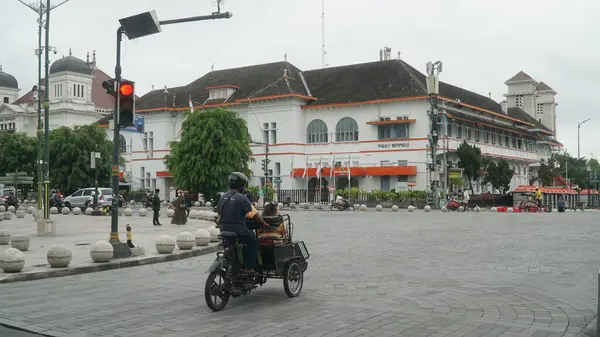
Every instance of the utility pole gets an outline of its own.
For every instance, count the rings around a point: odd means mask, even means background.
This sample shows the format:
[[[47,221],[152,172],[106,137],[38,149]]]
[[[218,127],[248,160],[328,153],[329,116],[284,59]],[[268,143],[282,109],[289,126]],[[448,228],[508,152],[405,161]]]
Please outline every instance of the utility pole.
[[[46,205],[44,202],[43,181],[47,180],[43,175],[44,169],[42,138],[43,129],[42,120],[42,91],[48,93],[47,85],[48,83],[48,74],[46,70],[46,83],[42,84],[42,51],[51,48],[48,44],[48,28],[47,21],[44,20],[44,14],[48,18],[50,11],[60,6],[70,0],[65,0],[57,5],[51,6],[49,0],[45,5],[43,0],[27,3],[22,0],[17,0],[21,3],[35,12],[38,16],[37,22],[38,24],[38,46],[36,52],[38,59],[38,73],[37,86],[33,87],[34,95],[37,100],[38,125],[37,129],[38,149],[37,164],[38,170],[37,174],[38,194],[38,209],[41,210]],[[44,27],[46,30],[46,46],[42,46],[42,31]],[[48,52],[45,53],[46,69],[49,62]],[[45,117],[43,122],[47,121],[47,117]],[[47,147],[47,141],[43,146]],[[49,219],[45,215],[44,219]]]
[[[434,207],[435,208],[439,207],[438,194],[435,177],[435,172],[438,172],[438,177],[437,181],[439,185],[439,171],[437,165],[437,151],[439,135],[439,124],[438,120],[439,116],[437,97],[439,93],[439,75],[442,71],[442,62],[438,61],[434,63],[430,61],[426,64],[427,76],[427,89],[431,106],[429,111],[430,123],[429,146],[430,147],[431,161],[428,166],[430,185]]]
[[[121,61],[121,43],[124,34],[131,40],[161,32],[161,26],[182,23],[207,20],[228,19],[234,16],[229,12],[220,13],[221,0],[217,0],[218,11],[208,15],[161,21],[158,21],[157,16],[155,11],[142,13],[125,18],[119,20],[120,24],[116,32],[117,36],[116,43],[116,59],[114,85],[114,92],[116,92],[115,107],[113,115],[113,145],[111,179],[111,186],[114,198],[111,207],[111,221],[110,242],[113,246],[115,250],[114,258],[128,257],[130,253],[126,243],[120,243],[118,229],[118,211],[119,205],[118,198],[119,194],[120,162],[120,150],[119,146],[120,134],[120,106],[122,74]]]

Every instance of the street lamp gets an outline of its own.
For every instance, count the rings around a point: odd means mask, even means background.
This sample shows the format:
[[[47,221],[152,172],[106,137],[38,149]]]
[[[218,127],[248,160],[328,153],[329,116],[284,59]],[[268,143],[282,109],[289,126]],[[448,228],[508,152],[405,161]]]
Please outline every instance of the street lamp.
[[[45,4],[43,0],[27,3],[22,0],[18,1],[38,14],[38,47],[35,52],[38,57],[38,85],[33,87],[34,96],[37,96],[38,109],[38,126],[37,130],[38,144],[38,210],[44,208],[44,219],[49,219],[49,206],[48,201],[49,197],[48,184],[45,183],[45,193],[42,193],[42,181],[49,181],[48,163],[49,159],[48,140],[48,125],[49,121],[48,114],[48,108],[49,92],[42,83],[42,77],[41,73],[42,65],[42,51],[45,50],[45,63],[46,67],[45,76],[46,82],[48,82],[49,49],[52,49],[56,55],[56,48],[49,46],[49,17],[50,11],[66,3],[71,0],[65,0],[56,5],[51,5],[50,0],[47,0]],[[45,150],[44,161],[42,161],[42,124],[43,122],[46,135],[44,145]],[[41,94],[43,90],[46,93],[45,98],[45,118],[42,120],[42,99]],[[46,41],[45,46],[42,46],[42,30],[45,26],[46,32]],[[46,19],[44,22],[44,15],[46,15]],[[45,172],[46,176],[42,173]]]
[[[591,120],[591,118],[588,118],[581,122],[578,122],[577,129],[578,127],[577,138],[577,154],[578,154],[577,158],[579,161],[580,155],[580,129],[583,124]]]
[[[427,86],[427,90],[430,100],[431,107],[429,111],[430,123],[430,130],[429,145],[431,152],[431,162],[428,166],[428,170],[430,173],[430,186],[433,198],[434,207],[439,207],[438,196],[437,190],[433,180],[434,172],[438,171],[436,168],[437,164],[436,157],[436,152],[438,145],[438,132],[439,126],[438,121],[439,113],[437,103],[437,96],[439,93],[439,75],[442,71],[443,64],[440,60],[434,63],[430,61],[426,63],[427,79],[426,78]],[[439,180],[439,173],[438,175],[438,182]]]
[[[116,60],[114,86],[114,92],[118,92],[122,80],[121,75],[122,71],[121,64],[121,45],[123,34],[129,39],[135,39],[161,32],[161,26],[165,25],[206,20],[224,19],[228,19],[233,16],[231,12],[220,13],[220,6],[221,0],[218,0],[219,10],[209,15],[184,18],[163,21],[159,21],[155,11],[146,12],[125,18],[119,20],[120,24],[117,30],[116,51]],[[121,95],[117,94],[115,98],[115,107],[113,117],[113,150],[111,176],[111,185],[113,192],[113,196],[119,196],[120,153],[119,149],[120,129],[120,99]],[[113,202],[111,209],[111,225],[110,242],[113,246],[115,251],[114,258],[128,257],[130,254],[127,244],[121,243],[119,239],[118,226],[118,214],[119,202]]]

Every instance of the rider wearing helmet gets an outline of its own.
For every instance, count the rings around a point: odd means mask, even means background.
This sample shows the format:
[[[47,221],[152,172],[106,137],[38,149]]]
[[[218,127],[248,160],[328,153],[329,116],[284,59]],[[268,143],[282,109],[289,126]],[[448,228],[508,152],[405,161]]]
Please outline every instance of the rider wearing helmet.
[[[260,216],[256,210],[252,207],[251,203],[245,193],[245,188],[248,182],[247,176],[239,172],[235,172],[229,175],[228,181],[229,191],[221,195],[218,206],[220,217],[220,228],[222,231],[235,232],[240,240],[245,246],[243,253],[244,272],[252,272],[257,262],[258,244],[255,233],[246,226],[245,219],[252,218],[264,227],[270,227]]]

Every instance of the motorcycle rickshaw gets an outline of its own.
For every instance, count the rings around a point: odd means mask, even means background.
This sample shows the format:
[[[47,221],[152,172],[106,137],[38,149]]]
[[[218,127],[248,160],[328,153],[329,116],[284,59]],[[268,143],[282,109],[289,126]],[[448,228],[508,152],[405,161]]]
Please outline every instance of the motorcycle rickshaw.
[[[237,239],[237,234],[233,232],[221,231],[219,238],[224,250],[216,253],[216,258],[208,270],[208,275],[205,285],[205,299],[209,308],[214,311],[223,310],[231,297],[236,298],[243,295],[249,295],[253,289],[266,283],[268,279],[282,279],[285,293],[290,297],[296,297],[300,294],[303,284],[303,277],[308,265],[307,260],[310,256],[303,241],[293,241],[293,230],[294,226],[288,214],[284,215],[262,217],[270,226],[276,228],[283,223],[287,233],[283,238],[259,238],[258,264],[253,274],[246,274],[242,272],[242,264],[243,258],[242,250],[243,244]],[[255,232],[261,227],[253,219],[246,219],[246,226]]]

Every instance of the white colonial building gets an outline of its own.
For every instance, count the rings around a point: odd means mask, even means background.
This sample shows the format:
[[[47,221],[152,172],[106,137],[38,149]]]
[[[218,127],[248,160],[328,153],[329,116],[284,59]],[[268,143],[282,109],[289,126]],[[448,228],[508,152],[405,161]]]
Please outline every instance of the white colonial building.
[[[383,61],[303,71],[286,61],[211,72],[184,86],[153,91],[138,99],[136,105],[138,126],[123,132],[123,152],[129,162],[134,188],[160,188],[166,197],[174,183],[162,160],[169,151],[169,142],[178,140],[182,122],[189,107],[190,96],[196,110],[221,106],[239,113],[246,121],[253,140],[268,143],[269,175],[280,189],[309,189],[348,186],[348,182],[365,190],[380,189],[387,191],[397,188],[427,189],[430,181],[427,170],[429,123],[427,112],[430,106],[426,89],[425,75],[402,60]],[[457,164],[456,149],[463,140],[478,146],[486,157],[507,159],[515,171],[512,187],[528,184],[540,159],[549,156],[552,148],[561,145],[555,139],[555,91],[521,72],[507,82],[507,102],[500,104],[485,96],[445,83],[440,83],[439,105],[448,122],[441,121],[438,160],[441,168],[445,157],[451,171]],[[260,164],[265,156],[265,145],[255,145],[252,184],[259,185],[265,179]],[[476,193],[486,189],[476,182]],[[317,180],[319,166],[321,179]]]
[[[49,117],[49,126],[51,130],[57,127],[82,125],[94,123],[104,116],[112,114],[114,107],[114,100],[111,96],[106,95],[101,83],[110,77],[96,66],[96,56],[94,51],[92,61],[88,52],[86,62],[71,55],[69,50],[69,55],[61,58],[54,62],[49,69],[49,80],[41,79],[49,93],[50,102]],[[24,95],[19,95],[20,90],[16,78],[0,70],[0,132],[7,131],[24,132],[31,136],[36,136],[38,117],[38,103],[33,91],[29,89]],[[46,93],[42,92],[42,100]]]

